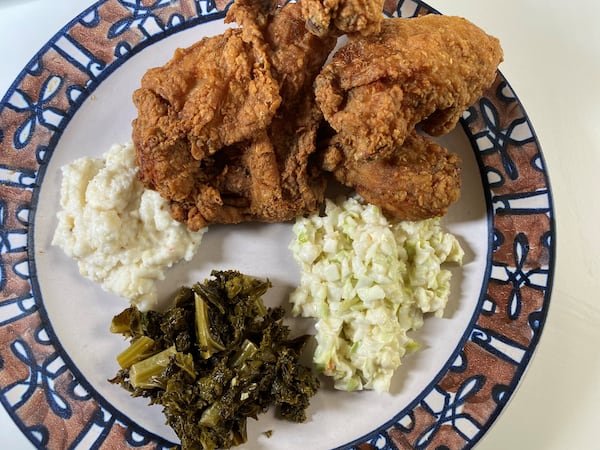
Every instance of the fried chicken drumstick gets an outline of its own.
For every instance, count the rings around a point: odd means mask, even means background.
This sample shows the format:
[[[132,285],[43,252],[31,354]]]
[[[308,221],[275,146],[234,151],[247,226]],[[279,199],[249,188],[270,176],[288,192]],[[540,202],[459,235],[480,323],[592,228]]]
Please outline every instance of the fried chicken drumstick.
[[[381,32],[367,36],[351,36],[347,45],[338,51],[316,79],[315,88],[317,102],[334,132],[322,156],[322,168],[333,173],[339,181],[354,188],[368,201],[377,205],[394,218],[402,220],[417,220],[445,214],[449,205],[458,199],[460,191],[460,174],[458,158],[414,131],[417,127],[431,135],[439,136],[453,129],[464,111],[479,98],[495,79],[497,67],[502,59],[502,51],[498,41],[465,19],[438,15],[428,15],[409,19],[386,19],[381,23]]]

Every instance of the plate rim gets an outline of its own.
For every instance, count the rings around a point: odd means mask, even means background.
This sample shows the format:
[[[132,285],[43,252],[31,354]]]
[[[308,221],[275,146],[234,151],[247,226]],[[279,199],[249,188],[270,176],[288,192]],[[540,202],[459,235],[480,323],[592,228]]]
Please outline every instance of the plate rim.
[[[184,22],[165,24],[161,31],[145,37],[135,45],[111,62],[78,93],[65,114],[58,128],[53,131],[45,149],[36,148],[34,156],[40,160],[37,170],[31,171],[18,167],[25,180],[28,175],[36,179],[32,187],[23,181],[23,190],[31,190],[30,213],[23,225],[27,238],[26,251],[29,280],[34,304],[28,312],[26,299],[17,300],[24,317],[37,312],[53,346],[59,348],[57,352],[78,383],[89,387],[88,392],[100,406],[113,411],[114,422],[126,416],[110,404],[84,377],[62,346],[47,316],[37,279],[35,252],[35,211],[46,168],[65,127],[83,103],[105,79],[130,58],[152,44],[173,34],[198,25],[223,18],[227,5],[221,10],[209,9],[217,3],[209,0],[182,0],[178,2],[165,2],[158,0],[152,7],[161,8],[185,3],[196,8],[197,17],[170,17]],[[478,164],[485,198],[488,240],[485,272],[477,304],[469,323],[450,357],[423,391],[405,407],[377,429],[341,446],[336,449],[357,448],[394,448],[402,438],[400,434],[410,434],[410,427],[399,426],[403,419],[411,416],[416,408],[421,407],[427,392],[431,393],[457,360],[474,331],[474,327],[480,317],[493,270],[494,236],[494,219],[498,216],[494,209],[494,198],[489,181],[489,173],[477,140],[479,122],[486,113],[488,96],[485,96],[467,111],[461,120],[461,124],[470,142]],[[537,318],[538,323],[508,386],[506,396],[491,413],[475,435],[465,440],[465,449],[473,446],[484,436],[511,399],[529,366],[538,344],[546,321],[552,290],[556,260],[556,227],[553,197],[546,165],[537,136],[526,111],[504,76],[498,71],[496,95],[501,96],[500,90],[508,92],[520,110],[520,118],[532,134],[526,143],[533,143],[541,169],[543,183],[546,189],[548,222],[548,265],[542,305]],[[19,74],[0,102],[0,148],[7,139],[2,126],[3,112],[10,108],[9,103],[27,76],[34,75],[47,52],[58,49],[60,41],[77,25],[82,25],[91,17],[91,26],[103,5],[128,3],[117,0],[101,0],[87,8],[61,28],[33,57]],[[172,443],[142,427],[127,417],[125,421],[129,435],[127,444],[136,447],[151,442],[168,449]],[[35,445],[40,444],[6,396],[3,359],[0,359],[0,401],[24,435]],[[440,13],[419,0],[399,0],[395,11],[414,8],[414,14]],[[0,286],[0,309],[5,301],[6,271],[15,267],[8,267],[3,257],[7,252],[5,246],[0,253],[0,267],[2,271],[2,282]],[[0,321],[0,331],[14,322],[13,318],[7,321]],[[10,231],[0,224],[0,230],[4,237]],[[430,435],[440,431],[434,427],[427,431]],[[136,441],[132,436],[136,433],[144,438]],[[131,22],[136,18],[136,11],[132,11]],[[7,182],[0,177],[0,187]]]

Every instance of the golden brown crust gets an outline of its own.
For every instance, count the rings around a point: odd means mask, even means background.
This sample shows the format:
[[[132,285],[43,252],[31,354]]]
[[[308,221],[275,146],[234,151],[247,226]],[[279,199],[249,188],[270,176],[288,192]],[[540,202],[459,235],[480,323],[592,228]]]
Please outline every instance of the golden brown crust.
[[[437,15],[428,15],[409,19],[385,19],[380,33],[364,37],[355,36],[335,54],[331,62],[316,79],[315,87],[317,101],[330,125],[337,131],[337,141],[349,149],[348,155],[357,160],[374,157],[378,154],[388,152],[401,145],[418,123],[429,134],[440,135],[453,129],[464,110],[472,104],[495,79],[497,66],[502,61],[502,52],[497,39],[489,36],[476,26],[462,18]]]
[[[353,188],[368,201],[379,206],[390,216],[400,220],[418,220],[445,214],[449,205],[460,197],[460,174],[458,158],[429,139],[416,133],[416,127],[432,135],[441,135],[453,129],[464,111],[479,98],[496,77],[496,70],[503,57],[499,42],[465,19],[438,15],[428,15],[409,19],[388,19],[383,21],[380,33],[367,36],[352,36],[347,45],[338,51],[316,79],[315,88],[317,101],[334,132],[320,158],[322,168],[333,173],[339,181]]]
[[[299,5],[292,4],[276,9],[273,2],[243,0],[235,3],[229,11],[228,21],[236,20],[242,27],[228,30],[224,34],[205,39],[186,49],[180,49],[165,66],[150,70],[143,76],[141,88],[133,94],[138,116],[133,125],[133,133],[141,179],[148,188],[155,189],[172,202],[171,209],[174,218],[186,222],[191,229],[198,229],[210,223],[236,223],[244,221],[287,221],[299,215],[316,211],[323,200],[325,185],[322,173],[310,167],[309,157],[316,151],[316,131],[323,117],[315,102],[311,84],[336,43],[334,39],[320,39],[308,32]]]
[[[412,19],[383,19],[380,0],[304,0],[277,8],[277,0],[236,0],[225,19],[240,26],[177,51],[167,65],[147,71],[133,97],[139,116],[133,121],[133,136],[141,179],[147,188],[154,189],[171,201],[171,214],[195,231],[211,223],[236,223],[246,221],[280,222],[318,211],[325,193],[324,171],[332,172],[341,182],[356,189],[365,198],[396,218],[415,220],[444,214],[460,193],[459,158],[415,131],[417,125],[430,134],[442,134],[453,128],[463,111],[470,106],[493,80],[502,55],[498,41],[464,19],[433,15]],[[322,69],[342,30],[354,32],[346,46],[336,53],[329,65]],[[317,136],[325,118],[333,132],[324,149],[317,150]]]
[[[450,204],[458,200],[461,186],[459,157],[427,138],[416,133],[413,133],[406,137],[403,146],[395,149],[388,156],[355,164],[339,165],[333,174],[343,183],[354,188],[365,200],[380,207],[387,216],[404,220],[418,220],[445,215]]]
[[[366,35],[379,32],[384,17],[382,13],[384,0],[301,0],[303,13],[306,18],[306,26],[311,32],[320,37],[331,36],[339,36],[349,33],[357,33]]]

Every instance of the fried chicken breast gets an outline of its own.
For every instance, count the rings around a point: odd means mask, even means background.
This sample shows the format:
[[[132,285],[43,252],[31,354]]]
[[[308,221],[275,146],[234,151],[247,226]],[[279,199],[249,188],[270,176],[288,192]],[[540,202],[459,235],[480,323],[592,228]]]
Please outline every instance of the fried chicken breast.
[[[243,40],[239,29],[231,29],[222,35],[203,39],[187,49],[178,49],[172,60],[162,67],[151,69],[142,77],[141,88],[134,92],[133,101],[139,113],[134,121],[132,135],[136,150],[141,180],[148,188],[156,190],[170,200],[183,201],[194,195],[195,183],[201,183],[212,174],[203,172],[200,162],[213,155],[224,147],[249,139],[259,130],[264,130],[270,123],[281,102],[278,83],[272,75],[266,54]]]

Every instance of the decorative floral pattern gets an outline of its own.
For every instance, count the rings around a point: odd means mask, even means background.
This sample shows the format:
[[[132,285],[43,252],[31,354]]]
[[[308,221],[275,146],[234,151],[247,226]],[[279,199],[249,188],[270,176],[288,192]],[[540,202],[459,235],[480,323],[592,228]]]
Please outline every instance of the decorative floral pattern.
[[[0,102],[0,341],[0,399],[27,437],[39,448],[169,448],[172,444],[140,428],[102,399],[71,365],[49,329],[36,276],[31,230],[36,204],[36,195],[50,157],[68,121],[99,83],[124,61],[147,46],[177,31],[223,16],[227,0],[156,0],[151,2],[136,0],[103,0],[82,13],[37,53]],[[488,93],[463,115],[462,125],[472,144],[481,170],[488,207],[489,241],[487,274],[474,317],[450,360],[426,390],[383,428],[340,448],[348,449],[451,449],[472,447],[491,425],[515,389],[535,349],[546,318],[554,266],[554,217],[551,194],[540,148],[525,112],[501,73]],[[383,13],[405,17],[435,12],[422,2],[413,0],[386,0]]]

